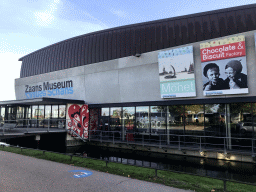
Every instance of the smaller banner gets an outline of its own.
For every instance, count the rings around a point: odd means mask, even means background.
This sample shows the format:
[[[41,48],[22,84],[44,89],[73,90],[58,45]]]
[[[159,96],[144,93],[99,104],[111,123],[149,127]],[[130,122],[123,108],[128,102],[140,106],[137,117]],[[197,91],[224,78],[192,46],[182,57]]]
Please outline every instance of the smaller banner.
[[[67,128],[68,130],[72,130],[78,134],[81,137],[85,139],[89,138],[88,137],[88,132],[89,114],[88,105],[69,104],[68,103],[67,110]],[[77,135],[73,135],[72,131],[71,134],[71,135],[75,136]]]
[[[184,47],[167,51],[159,52],[158,57],[159,68],[160,90],[161,98],[185,97],[196,97],[195,84],[194,68],[193,53],[193,49],[192,45],[187,47]]]
[[[205,96],[210,95],[238,94],[243,94],[248,93],[247,76],[246,56],[245,37],[243,36],[236,36],[227,38],[204,43],[200,44],[201,59],[203,84],[203,91]]]

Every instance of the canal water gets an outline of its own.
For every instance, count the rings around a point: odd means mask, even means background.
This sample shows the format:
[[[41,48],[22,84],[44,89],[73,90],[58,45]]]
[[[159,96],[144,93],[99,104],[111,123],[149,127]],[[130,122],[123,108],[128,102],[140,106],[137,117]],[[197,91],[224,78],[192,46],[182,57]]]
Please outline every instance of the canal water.
[[[103,160],[107,160],[110,162],[114,162],[132,165],[148,167],[156,169],[162,169],[171,171],[184,172],[197,175],[213,177],[219,179],[228,179],[251,183],[256,183],[256,164],[252,163],[247,163],[219,160],[202,158],[185,156],[165,154],[129,150],[109,148],[102,148],[90,146],[90,147],[87,146],[79,151],[85,156],[99,159]]]

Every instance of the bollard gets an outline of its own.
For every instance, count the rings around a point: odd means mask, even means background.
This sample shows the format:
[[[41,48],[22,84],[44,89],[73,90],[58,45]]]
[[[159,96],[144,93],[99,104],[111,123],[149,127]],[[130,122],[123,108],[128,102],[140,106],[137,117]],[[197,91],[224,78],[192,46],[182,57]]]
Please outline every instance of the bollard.
[[[224,187],[224,192],[228,191],[226,189],[226,182],[228,179],[228,170],[226,170],[225,173],[225,177],[223,181]]]
[[[73,155],[70,155],[70,159],[72,162],[72,159]]]
[[[157,167],[155,170],[155,177],[157,177]]]
[[[106,162],[106,166],[107,168],[108,161],[107,159]]]
[[[224,179],[223,181],[224,187],[224,192],[226,192],[226,181],[228,180]]]
[[[23,149],[21,146],[21,151],[22,153],[22,149]]]
[[[45,155],[45,149],[43,152],[43,155]]]
[[[178,150],[181,150],[180,141],[180,136],[178,136],[178,140],[179,144]]]

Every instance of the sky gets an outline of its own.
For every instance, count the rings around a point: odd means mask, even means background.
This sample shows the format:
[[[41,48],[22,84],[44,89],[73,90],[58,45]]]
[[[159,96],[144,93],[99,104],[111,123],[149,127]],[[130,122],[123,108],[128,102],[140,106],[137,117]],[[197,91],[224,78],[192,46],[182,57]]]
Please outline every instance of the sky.
[[[20,76],[20,71],[21,63],[18,59],[30,53],[47,46],[66,39],[92,32],[126,25],[179,16],[225,8],[256,3],[251,0],[236,1],[224,0],[181,0],[177,1],[169,0],[130,0],[126,1],[122,0],[0,0],[0,87],[0,101],[9,100],[15,100],[14,80]]]

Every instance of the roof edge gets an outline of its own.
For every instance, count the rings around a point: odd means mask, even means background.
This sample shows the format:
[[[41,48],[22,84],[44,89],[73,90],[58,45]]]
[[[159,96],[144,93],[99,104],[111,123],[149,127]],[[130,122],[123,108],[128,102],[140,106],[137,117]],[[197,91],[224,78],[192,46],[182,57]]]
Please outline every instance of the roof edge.
[[[20,60],[17,61],[21,61],[26,57],[56,45],[69,41],[75,40],[75,39],[83,37],[92,35],[96,35],[102,33],[113,31],[119,29],[126,29],[132,27],[136,27],[144,25],[150,25],[155,23],[159,23],[169,21],[182,19],[187,18],[196,17],[201,16],[214,14],[218,13],[234,11],[244,9],[256,8],[256,2],[255,4],[251,4],[238,6],[234,7],[220,9],[216,10],[208,11],[197,13],[186,15],[179,16],[168,18],[150,21],[139,23],[138,23],[127,25],[111,28],[106,29],[89,33],[77,36],[67,39],[63,40],[53,44],[47,46],[30,53],[18,59]]]

